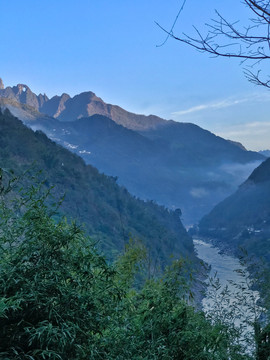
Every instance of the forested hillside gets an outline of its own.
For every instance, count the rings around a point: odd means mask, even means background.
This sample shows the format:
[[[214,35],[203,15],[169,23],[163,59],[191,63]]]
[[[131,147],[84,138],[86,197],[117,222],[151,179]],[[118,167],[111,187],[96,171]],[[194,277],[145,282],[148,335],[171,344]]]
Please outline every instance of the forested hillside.
[[[250,333],[246,333],[243,340],[242,326],[236,327],[234,322],[242,303],[233,302],[235,311],[223,311],[218,296],[213,303],[213,311],[207,315],[195,308],[192,302],[191,282],[192,274],[183,260],[176,261],[159,277],[149,275],[145,249],[141,246],[127,246],[124,253],[112,264],[108,264],[104,258],[96,250],[93,244],[75,224],[69,225],[64,220],[56,221],[52,217],[53,207],[47,207],[42,194],[32,185],[19,200],[8,207],[5,196],[9,194],[8,187],[1,187],[0,208],[0,279],[0,359],[23,360],[27,359],[40,360],[54,359],[63,360],[97,360],[101,359],[116,360],[138,359],[145,360],[180,360],[251,360],[256,359],[265,360],[269,351],[269,345],[265,340],[269,333],[267,325],[257,323],[255,339]],[[142,280],[135,285],[137,275]]]
[[[73,218],[85,226],[86,230],[105,252],[110,259],[115,252],[123,249],[130,237],[141,240],[147,247],[154,258],[162,263],[167,261],[172,253],[176,257],[183,256],[194,257],[192,240],[187,234],[181,223],[178,213],[160,207],[151,202],[144,202],[130,195],[126,189],[117,185],[116,179],[99,173],[97,169],[85,163],[80,157],[70,152],[47,138],[45,134],[39,131],[35,132],[28,128],[7,111],[0,115],[0,163],[3,170],[13,169],[17,176],[31,167],[32,174],[42,169],[41,179],[46,179],[44,185],[48,188],[53,186],[52,192],[58,200],[65,194],[65,198],[59,210],[69,218]],[[28,179],[22,180],[27,183]]]

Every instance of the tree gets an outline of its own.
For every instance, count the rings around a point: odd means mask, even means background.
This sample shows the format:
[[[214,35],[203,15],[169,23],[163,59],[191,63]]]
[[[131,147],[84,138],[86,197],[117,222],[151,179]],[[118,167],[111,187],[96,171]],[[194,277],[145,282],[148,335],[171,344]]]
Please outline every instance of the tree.
[[[0,204],[0,345],[0,359],[29,359],[33,360],[46,359],[76,359],[80,360],[98,357],[99,350],[96,345],[101,332],[106,328],[113,305],[121,297],[117,287],[113,284],[114,270],[106,264],[105,259],[97,253],[92,243],[75,224],[69,225],[63,218],[59,222],[54,221],[54,209],[45,205],[48,194],[42,193],[40,188],[33,187],[25,194],[20,194],[16,202],[13,195],[8,199],[7,187],[1,184],[1,190],[2,194]]]
[[[181,37],[173,34],[172,30],[166,31],[168,35],[176,40],[189,45],[202,52],[205,52],[214,56],[240,59],[242,65],[246,65],[244,68],[244,72],[249,81],[257,85],[261,85],[270,88],[270,76],[261,77],[261,69],[255,71],[255,67],[261,65],[261,62],[270,59],[270,1],[266,0],[243,0],[243,5],[247,6],[251,14],[248,20],[248,26],[242,26],[238,21],[232,22],[223,17],[217,10],[216,13],[216,18],[206,25],[208,30],[205,36],[195,27],[196,36],[191,36],[184,33]]]
[[[100,359],[183,360],[251,360],[244,347],[236,342],[238,334],[228,322],[223,322],[218,315],[208,319],[203,312],[194,307],[190,298],[192,277],[185,260],[176,261],[159,276],[150,278],[144,273],[146,250],[140,243],[130,241],[123,253],[114,264],[107,263],[104,257],[98,254],[91,240],[74,224],[68,224],[64,219],[56,220],[55,209],[48,200],[49,193],[33,185],[25,192],[15,192],[16,179],[6,180],[6,171],[0,172],[0,358],[8,360],[68,360]],[[268,351],[268,339],[269,329],[265,327],[259,334],[263,345],[262,356]]]

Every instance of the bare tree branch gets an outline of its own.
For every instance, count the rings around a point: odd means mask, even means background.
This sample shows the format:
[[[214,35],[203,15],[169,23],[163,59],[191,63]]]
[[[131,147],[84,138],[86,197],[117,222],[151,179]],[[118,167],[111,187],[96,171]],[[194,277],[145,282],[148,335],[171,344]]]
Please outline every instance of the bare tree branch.
[[[248,20],[250,24],[246,27],[241,25],[239,21],[232,22],[226,19],[216,10],[216,19],[211,20],[211,23],[205,24],[208,30],[205,37],[194,25],[195,35],[191,36],[184,33],[180,36],[173,35],[172,28],[169,32],[158,24],[157,24],[167,35],[166,42],[169,37],[186,44],[196,49],[201,52],[205,52],[215,57],[237,58],[241,60],[241,64],[250,67],[244,68],[244,72],[249,81],[252,83],[270,88],[270,80],[261,79],[260,74],[260,70],[254,73],[251,69],[259,65],[261,61],[270,60],[270,0],[243,0],[243,4],[251,11],[251,16]],[[177,18],[173,26],[174,28]]]
[[[160,47],[164,45],[172,34],[173,34],[173,30],[177,22],[180,15],[183,10],[186,3],[186,0],[184,0],[180,9],[175,19],[170,31],[168,32],[167,36],[163,42],[159,45],[157,45],[155,46]],[[156,23],[158,26],[157,22]]]

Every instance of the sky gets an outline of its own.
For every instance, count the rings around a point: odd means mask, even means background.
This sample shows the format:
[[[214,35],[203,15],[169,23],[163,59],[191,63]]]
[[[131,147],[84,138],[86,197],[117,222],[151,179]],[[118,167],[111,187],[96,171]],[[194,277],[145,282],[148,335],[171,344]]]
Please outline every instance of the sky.
[[[106,102],[119,105],[129,111],[148,115],[153,114],[180,122],[192,122],[225,138],[240,142],[249,150],[270,149],[270,122],[268,116],[270,108],[270,92],[266,88],[255,86],[247,81],[238,60],[211,57],[170,38],[161,46],[167,36],[155,23],[169,30],[184,0],[165,0],[79,0],[75,1],[67,0],[17,0],[7,1],[1,0],[0,5],[0,31],[1,37],[0,76],[6,86],[13,86],[19,83],[27,84],[35,93],[45,93],[50,97],[67,93],[73,96],[84,91],[92,91]],[[205,23],[215,16],[215,8],[231,21],[246,22],[250,14],[240,0],[186,0],[185,6],[178,19],[174,32],[176,36],[184,33],[193,34],[193,24],[205,33]]]

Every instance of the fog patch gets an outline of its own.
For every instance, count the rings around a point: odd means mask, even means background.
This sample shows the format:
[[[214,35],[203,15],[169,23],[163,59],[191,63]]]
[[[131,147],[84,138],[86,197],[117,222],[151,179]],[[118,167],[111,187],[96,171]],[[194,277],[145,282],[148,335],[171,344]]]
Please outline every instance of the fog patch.
[[[203,198],[208,196],[209,194],[207,190],[203,188],[192,188],[190,191],[191,196],[195,198]]]
[[[40,125],[28,124],[31,129],[35,132],[37,131],[41,131],[47,135],[48,137],[49,135],[47,134],[49,134],[48,130],[44,127]]]
[[[22,121],[28,121],[35,120],[35,117],[26,111],[15,106],[8,104],[3,105],[5,106],[1,106],[2,110],[8,109],[14,117],[16,117]]]
[[[219,169],[220,170],[230,175],[232,175],[236,178],[241,179],[244,181],[248,178],[255,168],[257,168],[262,162],[261,160],[258,160],[244,164],[236,163],[226,163],[220,166]]]
[[[37,125],[27,123],[29,124],[27,124],[34,132],[39,131],[43,132],[47,137],[53,141],[57,142],[61,142],[61,140],[55,137],[54,134],[50,133],[50,131],[46,128],[39,124]]]

